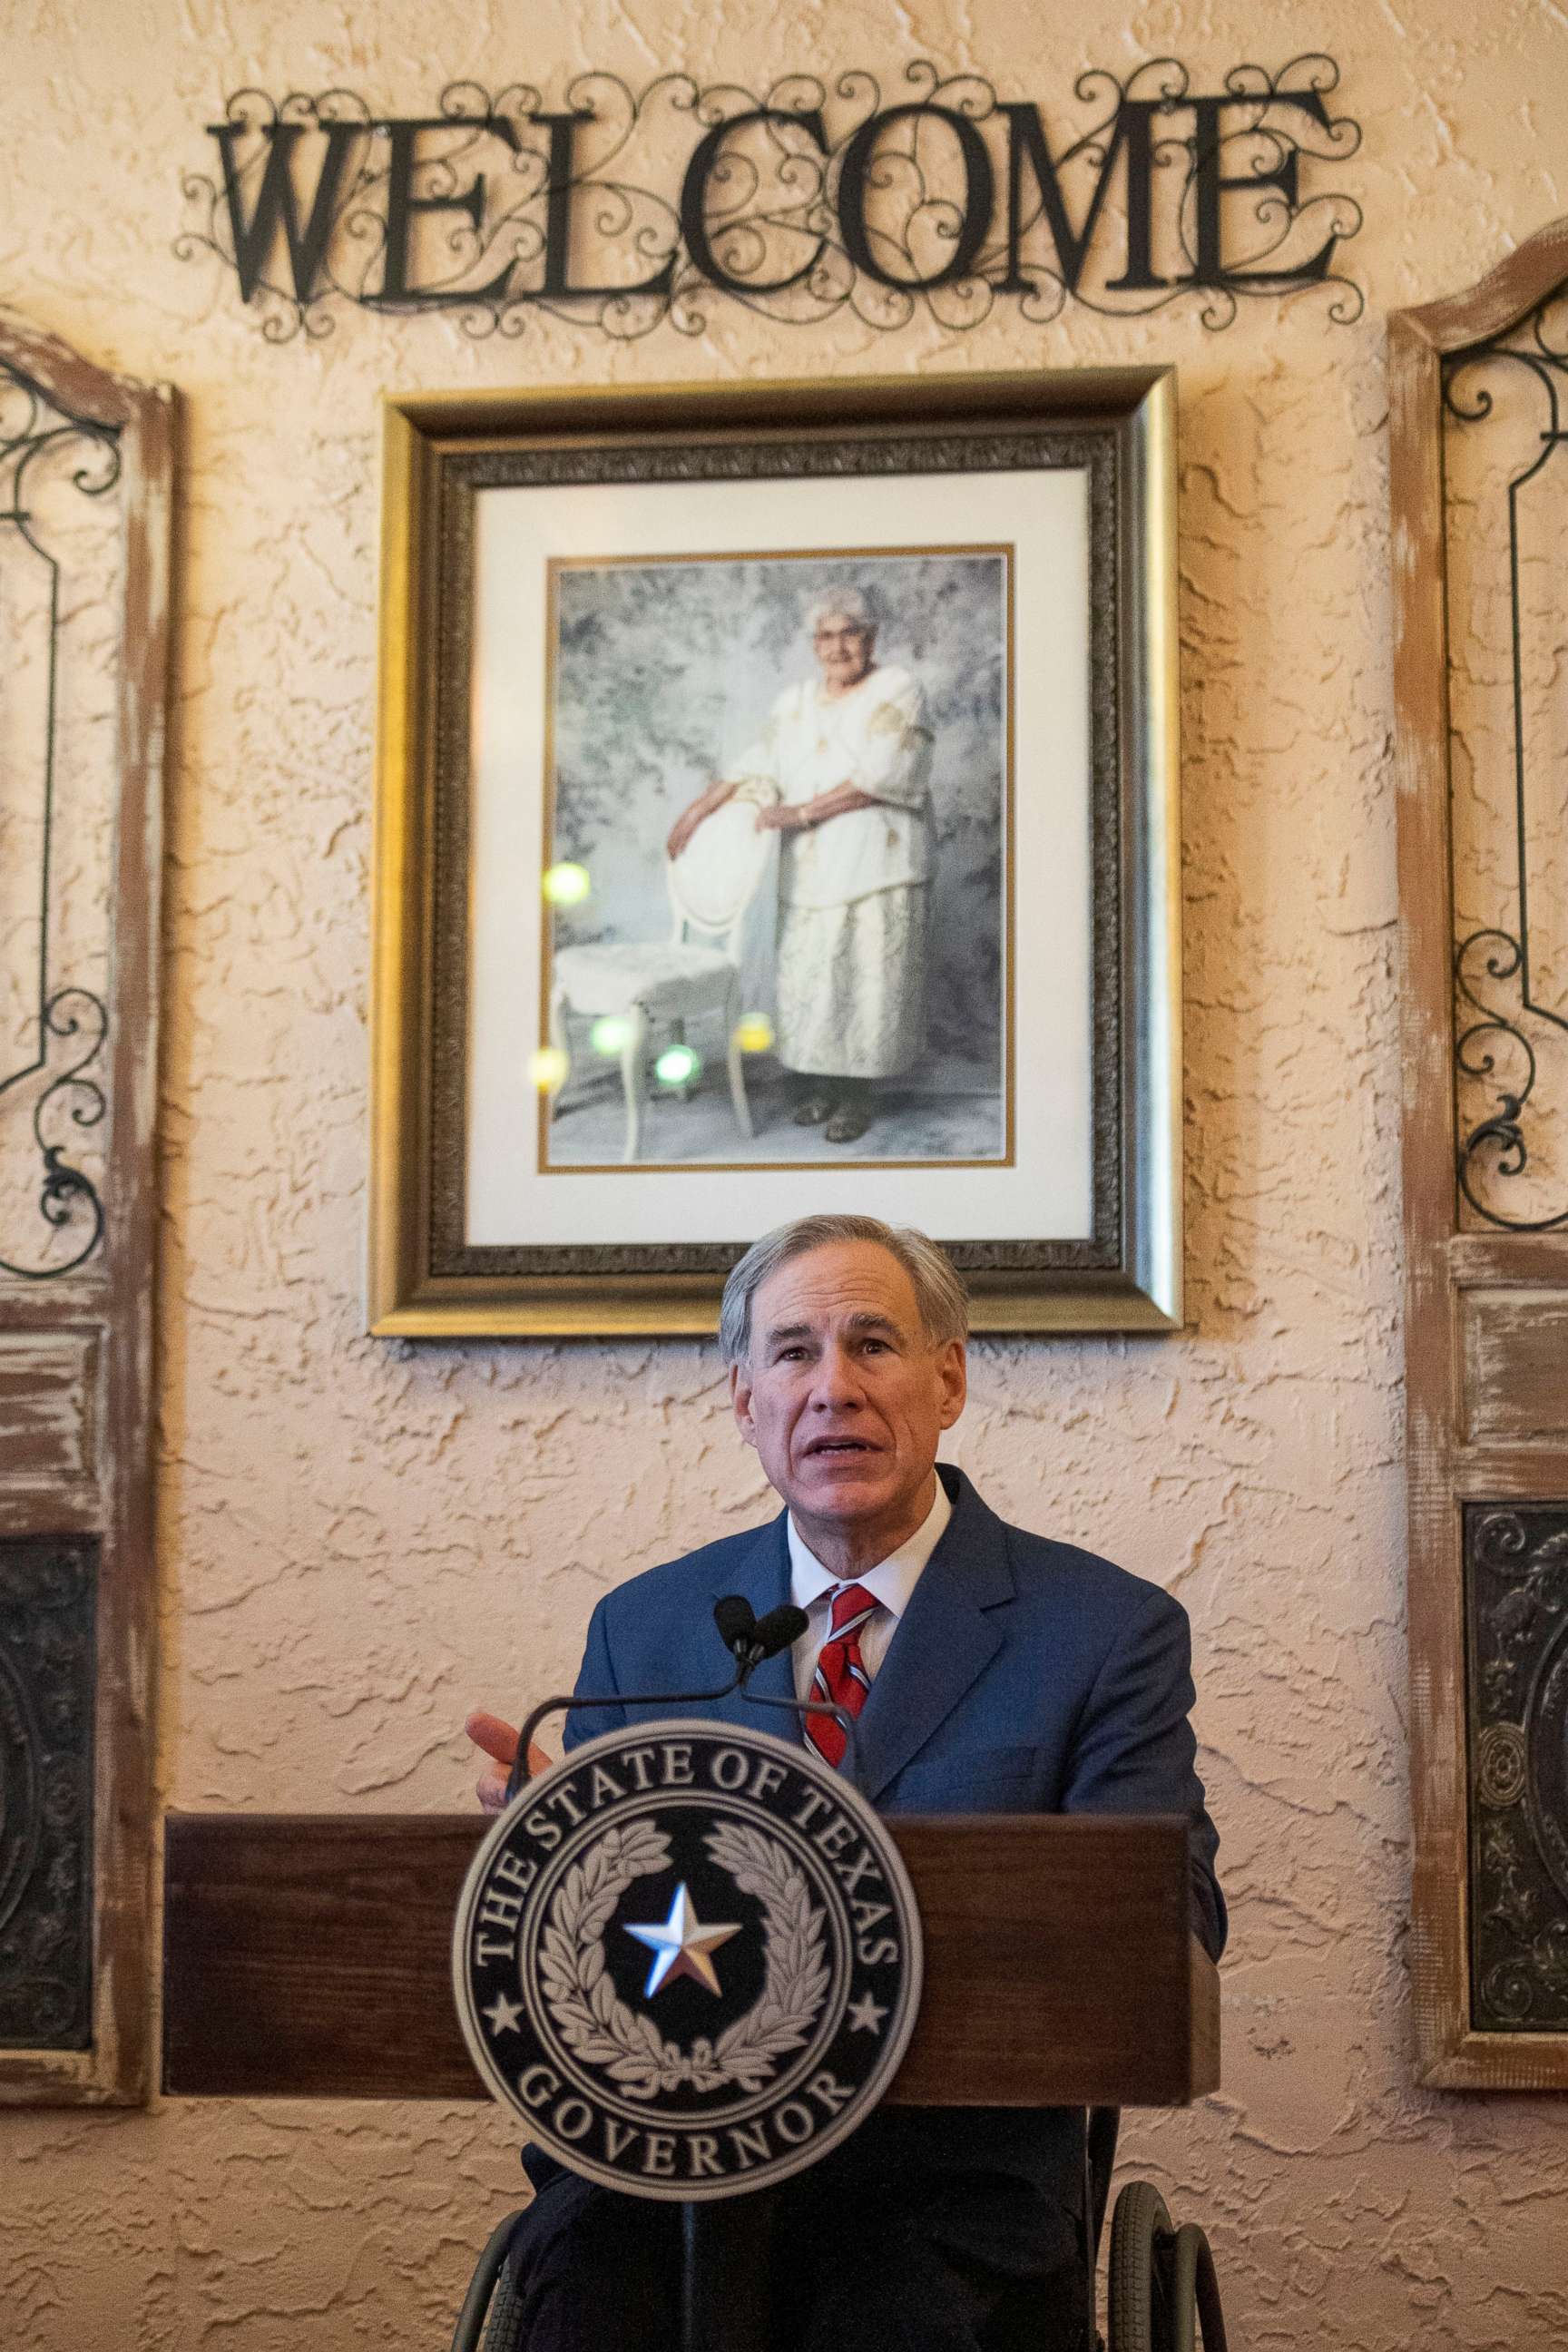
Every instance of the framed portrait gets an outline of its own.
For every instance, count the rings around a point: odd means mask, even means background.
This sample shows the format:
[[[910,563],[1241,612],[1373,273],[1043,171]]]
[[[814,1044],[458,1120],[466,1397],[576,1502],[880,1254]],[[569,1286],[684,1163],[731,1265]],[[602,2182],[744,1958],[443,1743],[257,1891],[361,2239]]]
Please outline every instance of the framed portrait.
[[[387,406],[377,845],[370,1325],[384,1335],[710,1331],[726,1272],[760,1232],[806,1210],[871,1213],[940,1238],[967,1281],[977,1329],[1172,1328],[1182,1319],[1178,849],[1173,509],[1174,385],[1165,369],[398,399]]]

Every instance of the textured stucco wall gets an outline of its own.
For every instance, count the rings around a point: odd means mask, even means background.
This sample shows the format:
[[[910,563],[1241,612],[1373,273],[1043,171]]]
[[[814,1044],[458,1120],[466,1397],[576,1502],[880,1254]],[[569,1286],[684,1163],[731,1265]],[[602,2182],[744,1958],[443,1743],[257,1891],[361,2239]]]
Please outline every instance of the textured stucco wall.
[[[1176,1342],[984,1343],[956,1454],[1010,1516],[1100,1547],[1181,1592],[1197,1629],[1201,1736],[1234,1914],[1225,2093],[1194,2114],[1133,2121],[1129,2150],[1214,2226],[1242,2344],[1547,2346],[1568,2338],[1562,2252],[1568,2103],[1424,2095],[1409,2074],[1394,986],[1384,321],[1390,307],[1454,290],[1555,213],[1568,90],[1568,13],[1553,0],[1320,0],[1318,6],[1191,0],[1044,9],[1008,0],[692,7],[669,0],[529,9],[244,0],[8,0],[1,10],[9,132],[0,188],[0,292],[98,360],[175,381],[186,399],[169,889],[162,1395],[163,1790],[183,1807],[442,1808],[465,1799],[462,1711],[559,1681],[604,1583],[760,1512],[760,1481],[726,1425],[713,1352],[693,1345],[395,1347],[363,1336],[367,918],[380,393],[593,374],[616,380],[1171,360],[1181,367],[1191,1331]],[[1210,87],[1232,63],[1334,51],[1365,147],[1334,174],[1367,212],[1348,261],[1369,295],[1359,324],[1329,328],[1320,299],[1256,305],[1219,336],[1181,307],[1143,324],[1075,313],[1034,331],[1006,303],[971,338],[922,322],[889,340],[844,321],[805,339],[711,302],[707,334],[616,347],[542,320],[519,342],[470,343],[451,323],[346,318],[324,344],[266,345],[217,269],[174,259],[182,168],[208,168],[201,130],[229,89],[352,87],[410,112],[456,76],[560,81],[578,65],[763,79],[788,68],[970,66],[1049,103],[1084,66],[1178,51]],[[468,2262],[515,2180],[510,2128],[489,2109],[342,2105],[0,2117],[0,2341],[20,2347],[300,2352],[441,2342]]]

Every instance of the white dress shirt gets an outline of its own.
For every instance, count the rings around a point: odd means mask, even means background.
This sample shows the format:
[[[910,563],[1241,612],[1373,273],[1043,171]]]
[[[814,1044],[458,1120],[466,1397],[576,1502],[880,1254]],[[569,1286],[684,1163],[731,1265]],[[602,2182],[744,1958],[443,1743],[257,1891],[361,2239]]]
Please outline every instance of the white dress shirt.
[[[873,1682],[917,1582],[952,1516],[952,1506],[939,1475],[931,1507],[922,1524],[900,1547],[873,1568],[849,1579],[837,1579],[805,1545],[791,1515],[786,1526],[791,1568],[791,1601],[808,1614],[808,1627],[793,1646],[792,1655],[797,1699],[808,1698],[818,1658],[830,1632],[832,1596],[844,1582],[857,1582],[880,1604],[858,1633],[860,1653],[868,1679]]]

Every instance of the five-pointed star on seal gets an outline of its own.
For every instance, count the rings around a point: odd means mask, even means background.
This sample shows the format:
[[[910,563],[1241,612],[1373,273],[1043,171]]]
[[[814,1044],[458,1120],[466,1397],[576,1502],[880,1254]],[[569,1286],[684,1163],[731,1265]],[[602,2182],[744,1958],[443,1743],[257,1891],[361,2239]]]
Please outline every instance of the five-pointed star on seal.
[[[490,2022],[492,2032],[498,2034],[504,2031],[518,2032],[521,2015],[521,2005],[510,2000],[503,1995],[498,1994],[495,2000],[481,2012]]]
[[[717,1995],[721,1990],[710,1954],[740,1931],[738,1923],[704,1926],[699,1922],[684,1881],[678,1886],[667,1922],[644,1926],[626,1925],[625,1930],[657,1954],[645,1990],[645,1997],[651,1997],[666,1984],[684,1975],[691,1978]]]
[[[870,1994],[867,1993],[862,2000],[848,2006],[847,2013],[854,2032],[867,2031],[874,2034],[879,2033],[881,2021],[888,2012],[885,2007],[875,2002]]]

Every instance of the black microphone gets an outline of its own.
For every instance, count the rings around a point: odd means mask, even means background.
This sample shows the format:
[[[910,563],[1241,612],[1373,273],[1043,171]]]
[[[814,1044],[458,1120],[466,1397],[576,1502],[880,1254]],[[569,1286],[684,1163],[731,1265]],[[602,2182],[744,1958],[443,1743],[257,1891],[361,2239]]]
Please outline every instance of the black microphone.
[[[758,1622],[749,1601],[742,1595],[727,1595],[716,1602],[713,1612],[716,1628],[742,1671],[742,1685],[760,1664],[793,1643],[806,1629],[806,1613],[789,1604],[779,1605]]]
[[[759,1650],[758,1663],[773,1656],[784,1648],[793,1644],[807,1629],[808,1620],[806,1612],[791,1604],[782,1604],[766,1613],[754,1626],[753,1639]]]
[[[716,1601],[712,1614],[720,1637],[743,1672],[760,1662],[764,1653],[756,1647],[757,1622],[752,1605],[742,1595],[726,1595]]]

